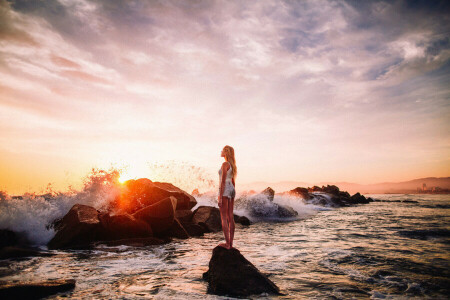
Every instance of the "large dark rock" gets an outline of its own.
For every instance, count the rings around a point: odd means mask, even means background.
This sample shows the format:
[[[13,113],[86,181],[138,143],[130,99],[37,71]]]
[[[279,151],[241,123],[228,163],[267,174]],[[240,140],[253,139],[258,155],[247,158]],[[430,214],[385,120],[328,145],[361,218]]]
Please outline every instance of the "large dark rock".
[[[182,223],[186,223],[191,222],[193,215],[193,211],[189,210],[176,210],[175,215],[176,218]]]
[[[190,236],[192,237],[197,236],[203,236],[205,232],[208,232],[208,230],[204,227],[198,224],[190,223],[184,223],[183,226],[189,235]]]
[[[270,201],[273,201],[275,193],[273,189],[269,187],[266,188],[266,189],[261,192],[261,194],[263,194],[267,196]]]
[[[203,274],[203,278],[208,281],[208,293],[231,296],[244,297],[255,294],[267,293],[270,294],[281,294],[279,288],[269,279],[264,275],[235,248],[230,249],[226,249],[217,245],[213,250],[212,258],[209,263],[209,270]]]
[[[221,221],[220,211],[218,208],[207,206],[199,206],[193,213],[192,221],[194,224],[198,224],[203,226],[207,228],[209,232],[218,232],[222,230]]]
[[[0,299],[39,299],[53,295],[61,292],[65,292],[70,290],[75,287],[75,280],[71,279],[67,280],[51,280],[38,282],[24,283],[5,283],[0,285]]]
[[[146,222],[150,225],[152,230],[155,235],[163,232],[169,229],[172,225],[174,221],[175,211],[177,203],[177,199],[171,196],[151,205],[146,207],[134,213],[133,216],[137,219],[142,220]]]
[[[70,248],[74,246],[78,247],[89,246],[94,241],[98,240],[102,234],[102,227],[98,216],[99,212],[95,208],[88,206],[79,204],[75,204],[63,218],[55,235],[48,244],[48,249],[53,249]]]
[[[99,238],[99,240],[116,240],[130,238],[152,237],[152,230],[150,226],[147,222],[137,219],[131,215],[127,214],[124,214],[112,216],[106,213],[100,213],[99,217],[103,230],[103,234]]]
[[[164,233],[165,236],[169,237],[173,237],[181,239],[188,239],[189,237],[189,235],[187,231],[184,227],[180,222],[179,220],[175,218],[173,223],[172,225],[167,232]]]
[[[113,206],[124,212],[133,213],[147,206],[155,204],[166,198],[173,196],[176,200],[176,209],[191,209],[198,203],[193,196],[173,185],[169,183],[159,182],[153,182],[146,178],[137,179],[137,180],[128,180],[123,184],[121,194],[114,202]]]
[[[1,247],[17,245],[19,241],[18,237],[17,237],[16,233],[8,229],[0,229],[0,249]]]

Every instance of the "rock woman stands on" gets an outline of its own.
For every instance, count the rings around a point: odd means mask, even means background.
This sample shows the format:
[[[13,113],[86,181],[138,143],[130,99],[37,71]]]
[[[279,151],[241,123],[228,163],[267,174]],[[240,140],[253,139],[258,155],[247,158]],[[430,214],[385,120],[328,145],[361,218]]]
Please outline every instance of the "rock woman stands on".
[[[218,245],[230,250],[233,246],[233,242],[235,227],[234,217],[233,213],[235,193],[235,179],[237,172],[234,150],[231,146],[226,145],[221,152],[221,157],[224,157],[225,161],[219,170],[219,188],[218,205],[220,209],[222,227],[225,237],[226,243],[221,243]]]

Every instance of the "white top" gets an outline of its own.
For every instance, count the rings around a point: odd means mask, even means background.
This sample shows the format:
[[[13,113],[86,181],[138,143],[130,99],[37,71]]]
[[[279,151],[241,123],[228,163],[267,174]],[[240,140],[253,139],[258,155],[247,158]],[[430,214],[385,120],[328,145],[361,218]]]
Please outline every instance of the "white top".
[[[230,164],[230,168],[228,169],[227,174],[225,181],[227,182],[228,181],[232,182],[232,167],[230,163],[228,162]],[[220,168],[219,171],[219,182],[221,182],[222,178],[222,168]]]

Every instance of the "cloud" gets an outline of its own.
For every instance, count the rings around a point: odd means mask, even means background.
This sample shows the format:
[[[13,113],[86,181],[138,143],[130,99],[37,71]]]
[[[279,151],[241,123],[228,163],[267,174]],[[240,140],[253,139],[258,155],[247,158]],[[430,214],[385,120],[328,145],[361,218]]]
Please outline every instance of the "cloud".
[[[0,3],[0,76],[1,87],[0,111],[33,114],[55,126],[62,124],[68,125],[66,134],[76,139],[92,139],[92,143],[126,138],[172,144],[174,148],[185,149],[197,144],[220,143],[226,139],[239,144],[250,153],[253,145],[263,145],[267,152],[276,153],[283,144],[289,153],[302,153],[316,159],[331,153],[341,160],[377,141],[367,153],[376,156],[379,151],[400,140],[399,151],[410,145],[419,149],[418,137],[436,144],[436,153],[443,153],[437,132],[448,133],[448,122],[441,116],[449,112],[448,63],[450,57],[448,1],[234,1],[123,1],[53,0],[40,2],[16,0]],[[54,136],[55,144],[65,133],[57,131]],[[32,135],[33,127],[22,129]],[[290,165],[286,156],[281,164]],[[7,136],[14,145],[15,138]]]

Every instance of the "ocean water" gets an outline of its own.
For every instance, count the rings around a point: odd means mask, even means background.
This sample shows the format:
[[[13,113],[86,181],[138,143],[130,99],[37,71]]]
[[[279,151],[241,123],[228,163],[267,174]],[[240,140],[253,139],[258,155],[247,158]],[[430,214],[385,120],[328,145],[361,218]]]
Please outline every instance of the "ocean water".
[[[234,246],[263,273],[279,286],[285,296],[255,295],[253,299],[448,299],[450,291],[450,195],[377,194],[364,196],[380,200],[397,201],[411,200],[416,202],[377,202],[349,207],[335,208],[305,204],[301,198],[275,196],[274,202],[292,206],[299,214],[298,218],[283,219],[272,216],[273,205],[269,200],[259,196],[246,196],[237,194],[235,213],[248,216],[254,223],[247,227],[237,224],[236,228]],[[24,282],[30,280],[59,279],[77,279],[76,288],[70,292],[50,297],[54,299],[69,297],[79,299],[103,298],[114,299],[231,299],[207,294],[207,283],[202,280],[202,273],[207,271],[213,248],[224,240],[222,232],[206,234],[202,237],[174,241],[168,244],[141,248],[100,246],[94,250],[72,251],[53,251],[57,254],[52,257],[38,257],[20,261],[0,261],[0,280]],[[26,232],[36,245],[44,246],[54,233],[45,229],[45,225],[54,218],[63,215],[77,201],[101,208],[110,194],[109,190],[101,193],[77,195],[70,197],[55,196],[48,199],[13,199],[9,198],[0,200],[0,226]],[[205,194],[198,198],[198,205],[216,206],[216,195]],[[256,205],[262,217],[254,218],[251,212]]]

